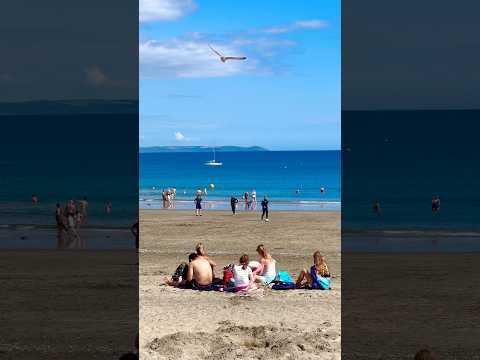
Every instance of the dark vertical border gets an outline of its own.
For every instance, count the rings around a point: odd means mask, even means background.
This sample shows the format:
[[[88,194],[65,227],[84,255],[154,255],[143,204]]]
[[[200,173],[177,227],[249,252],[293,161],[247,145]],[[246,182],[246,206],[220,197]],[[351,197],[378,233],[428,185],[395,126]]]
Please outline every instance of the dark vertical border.
[[[120,2],[109,0],[73,2],[55,1],[42,2],[22,0],[3,5],[0,17],[2,55],[0,65],[0,281],[3,295],[0,299],[1,327],[0,358],[33,359],[115,359],[126,353],[137,353],[135,340],[138,335],[138,257],[132,226],[138,221],[138,2]],[[80,214],[80,202],[86,195],[89,206],[76,231],[83,242],[76,242],[72,230],[62,238],[69,246],[59,246],[59,226],[55,218],[56,203],[64,210],[69,200],[73,199]],[[64,216],[65,226],[69,226],[69,218]]]
[[[426,350],[422,359],[476,359],[480,349],[478,323],[479,276],[480,225],[478,209],[480,183],[477,162],[480,153],[477,142],[480,101],[475,95],[479,80],[472,61],[480,55],[475,35],[478,31],[478,23],[472,15],[478,11],[478,3],[468,1],[455,4],[444,1],[429,1],[417,2],[343,1],[342,6],[342,359],[411,359],[422,349]],[[432,198],[441,198],[439,211],[432,211]]]

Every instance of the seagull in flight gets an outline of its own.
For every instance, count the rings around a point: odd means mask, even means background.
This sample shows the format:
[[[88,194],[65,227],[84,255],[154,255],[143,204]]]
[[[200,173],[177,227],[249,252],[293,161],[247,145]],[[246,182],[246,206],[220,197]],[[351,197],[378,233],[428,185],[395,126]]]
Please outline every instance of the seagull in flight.
[[[219,56],[221,61],[224,63],[228,60],[246,60],[247,58],[248,57],[242,56],[243,57],[233,56],[224,56],[217,51],[211,46],[209,44],[210,49],[217,55]]]

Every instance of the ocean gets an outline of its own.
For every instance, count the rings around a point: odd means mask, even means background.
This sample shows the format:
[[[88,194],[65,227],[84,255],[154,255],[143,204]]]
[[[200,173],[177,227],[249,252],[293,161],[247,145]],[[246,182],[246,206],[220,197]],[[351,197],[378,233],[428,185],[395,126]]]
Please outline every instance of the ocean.
[[[258,152],[217,152],[216,160],[224,164],[220,167],[211,167],[203,165],[213,157],[212,153],[148,153],[140,154],[140,185],[139,200],[140,208],[163,208],[162,189],[175,187],[177,191],[177,198],[174,205],[178,209],[194,209],[195,190],[207,188],[205,207],[212,210],[221,210],[230,209],[230,199],[232,195],[239,199],[239,210],[244,210],[243,193],[256,191],[258,205],[264,195],[268,197],[271,211],[280,210],[306,211],[339,210],[341,198],[340,175],[341,160],[340,151],[262,151]],[[214,189],[210,189],[210,184],[214,184]],[[321,186],[325,189],[322,193]]]
[[[0,137],[0,247],[29,248],[55,248],[55,207],[58,202],[64,207],[69,199],[81,200],[86,195],[89,203],[88,222],[84,229],[90,234],[88,238],[102,238],[87,243],[90,248],[132,248],[132,237],[129,228],[138,218],[138,116],[134,114],[52,114],[44,115],[1,116],[2,130]],[[112,202],[112,214],[106,214],[104,208],[106,202]],[[40,201],[36,205],[32,204],[31,196],[35,193]],[[116,236],[103,235],[106,230]]]
[[[480,130],[480,110],[454,110],[426,111],[346,111],[342,113],[342,245],[343,251],[480,251],[480,168],[479,164],[480,152],[478,137]],[[433,196],[441,197],[440,212],[432,213],[431,202]],[[376,215],[371,208],[377,199],[382,209],[381,215]]]

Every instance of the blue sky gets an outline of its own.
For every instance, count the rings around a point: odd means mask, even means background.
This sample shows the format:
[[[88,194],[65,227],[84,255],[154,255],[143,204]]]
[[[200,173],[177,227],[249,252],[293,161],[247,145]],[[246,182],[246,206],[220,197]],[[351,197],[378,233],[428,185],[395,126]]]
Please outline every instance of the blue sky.
[[[247,146],[258,145],[273,150],[289,150],[340,149],[340,2],[336,0],[287,1],[181,0],[140,0],[140,146],[171,145],[205,145],[210,146],[233,145]],[[209,48],[209,44],[226,55],[248,56],[246,61],[229,61],[222,63]]]

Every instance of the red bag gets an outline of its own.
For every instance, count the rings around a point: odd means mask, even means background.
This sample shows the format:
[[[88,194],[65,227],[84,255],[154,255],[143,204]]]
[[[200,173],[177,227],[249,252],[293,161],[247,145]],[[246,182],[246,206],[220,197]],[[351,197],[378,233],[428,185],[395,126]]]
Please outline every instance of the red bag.
[[[223,279],[223,287],[226,288],[228,284],[228,283],[233,277],[233,272],[229,270],[224,270]]]

